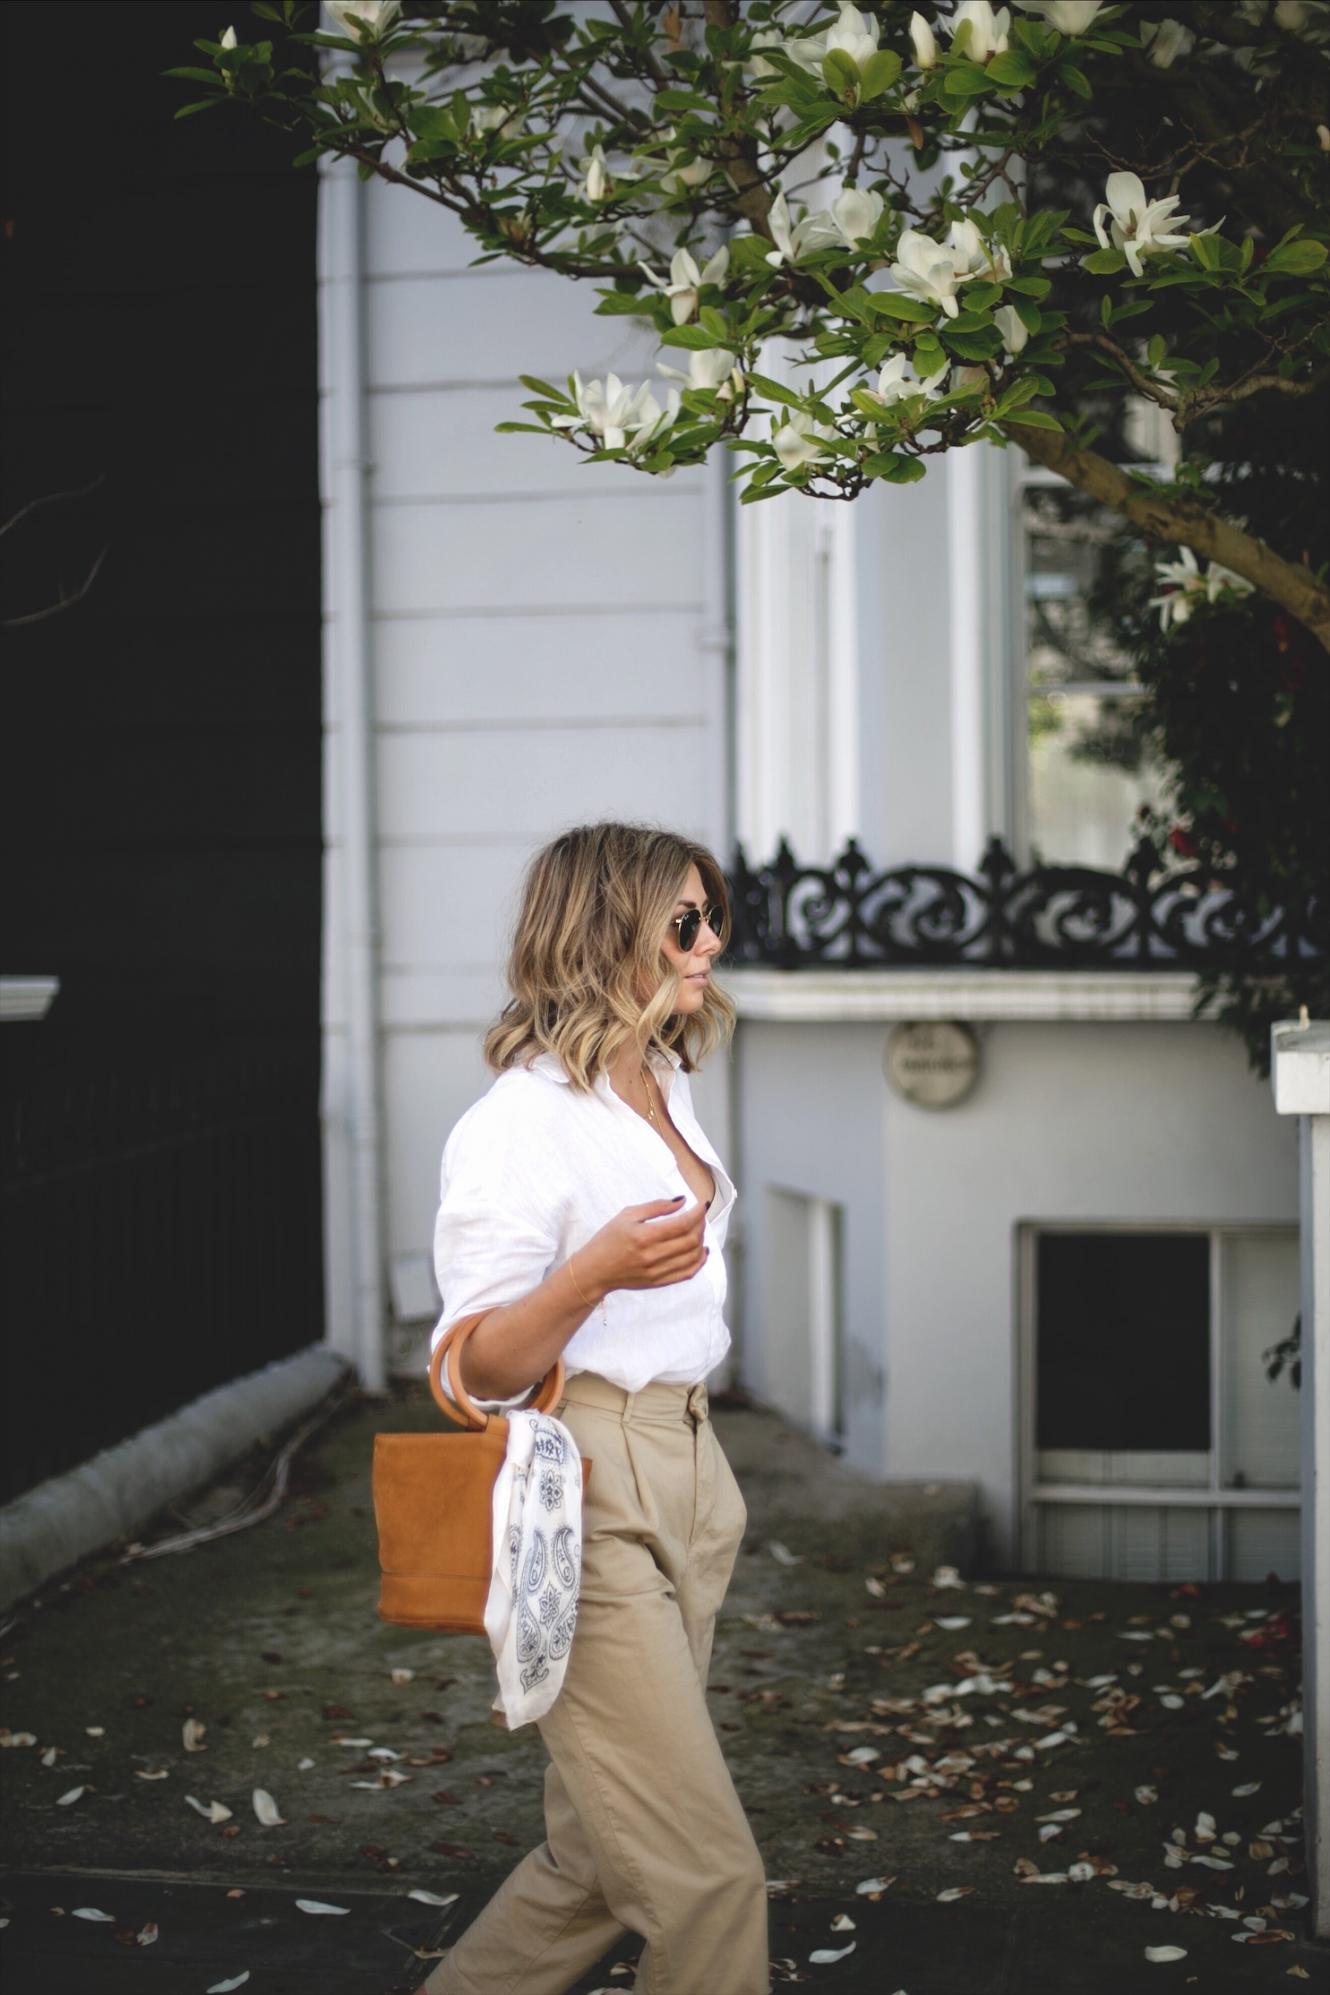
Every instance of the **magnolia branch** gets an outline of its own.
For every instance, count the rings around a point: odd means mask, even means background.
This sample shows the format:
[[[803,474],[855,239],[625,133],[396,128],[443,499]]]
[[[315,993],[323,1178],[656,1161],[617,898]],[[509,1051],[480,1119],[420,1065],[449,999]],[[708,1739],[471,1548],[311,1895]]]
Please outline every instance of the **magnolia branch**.
[[[1330,652],[1330,588],[1303,565],[1285,560],[1266,544],[1188,496],[1153,492],[1135,483],[1118,466],[1095,452],[1075,448],[1061,433],[1031,429],[1017,424],[999,425],[1033,460],[1130,520],[1150,536],[1169,543],[1185,545],[1248,580],[1304,625],[1323,648]]]

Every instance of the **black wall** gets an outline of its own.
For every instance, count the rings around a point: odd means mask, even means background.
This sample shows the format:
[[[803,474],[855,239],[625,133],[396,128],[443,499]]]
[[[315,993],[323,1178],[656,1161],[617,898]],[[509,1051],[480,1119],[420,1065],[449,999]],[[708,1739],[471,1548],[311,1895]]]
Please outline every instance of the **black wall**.
[[[92,492],[43,504],[0,538],[2,635],[4,973],[58,973],[62,989],[43,1023],[2,1026],[9,1406],[14,1410],[9,1485],[21,1487],[230,1377],[318,1337],[323,1322],[319,1243],[320,613],[314,171],[290,168],[291,145],[230,106],[176,122],[173,112],[198,91],[161,75],[226,24],[213,5],[43,2],[1,8],[6,134],[3,519],[52,494]],[[101,560],[86,597],[61,613],[23,622],[76,590]],[[76,1377],[86,1406],[72,1433],[65,1387]]]

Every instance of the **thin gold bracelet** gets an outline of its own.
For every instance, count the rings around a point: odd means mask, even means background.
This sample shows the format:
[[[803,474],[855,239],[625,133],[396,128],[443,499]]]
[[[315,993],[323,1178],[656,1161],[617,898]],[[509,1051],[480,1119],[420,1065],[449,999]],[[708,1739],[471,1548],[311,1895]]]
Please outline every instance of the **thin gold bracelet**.
[[[586,1297],[578,1282],[572,1266],[573,1257],[570,1253],[565,1264],[575,1289],[584,1305],[589,1310],[594,1309],[595,1304]]]

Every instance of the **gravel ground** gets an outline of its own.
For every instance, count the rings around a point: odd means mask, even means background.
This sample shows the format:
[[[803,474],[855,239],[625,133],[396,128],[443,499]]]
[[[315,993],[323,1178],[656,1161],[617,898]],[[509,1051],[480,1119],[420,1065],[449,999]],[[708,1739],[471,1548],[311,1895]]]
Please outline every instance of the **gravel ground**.
[[[1295,1585],[1148,1585],[968,1573],[915,1554],[883,1520],[880,1493],[836,1464],[841,1514],[797,1491],[827,1458],[737,1395],[712,1413],[749,1504],[749,1533],[718,1628],[709,1689],[717,1728],[768,1867],[774,1985],[794,1982],[913,1995],[1198,1986],[1208,1994],[1291,1978],[1330,1984],[1330,1953],[1307,1944],[1300,1788],[1298,1593]],[[48,1591],[4,1632],[0,1676],[7,1982],[18,1995],[59,1995],[63,1987],[194,1990],[248,1970],[253,1995],[413,1986],[526,1848],[540,1840],[543,1749],[534,1726],[509,1735],[489,1724],[493,1661],[483,1640],[422,1635],[379,1622],[368,1468],[372,1431],[435,1424],[423,1393],[343,1409],[298,1456],[285,1502],[258,1526],[152,1561],[104,1555]],[[258,1454],[144,1541],[224,1515],[263,1472]],[[579,1991],[631,1986],[632,1936]],[[338,1915],[299,1911],[298,1897],[345,1905]],[[776,1505],[771,1461],[789,1462]]]

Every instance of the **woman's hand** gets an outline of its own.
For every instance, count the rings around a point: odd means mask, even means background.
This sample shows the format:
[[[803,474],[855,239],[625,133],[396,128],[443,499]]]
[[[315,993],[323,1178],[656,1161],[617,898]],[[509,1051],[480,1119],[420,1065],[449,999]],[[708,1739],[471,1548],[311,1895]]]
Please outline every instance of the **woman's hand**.
[[[576,1251],[574,1271],[581,1287],[599,1298],[614,1289],[655,1287],[685,1281],[700,1271],[711,1250],[702,1245],[707,1208],[699,1201],[690,1209],[679,1212],[682,1196],[674,1199],[653,1201],[626,1207]]]

